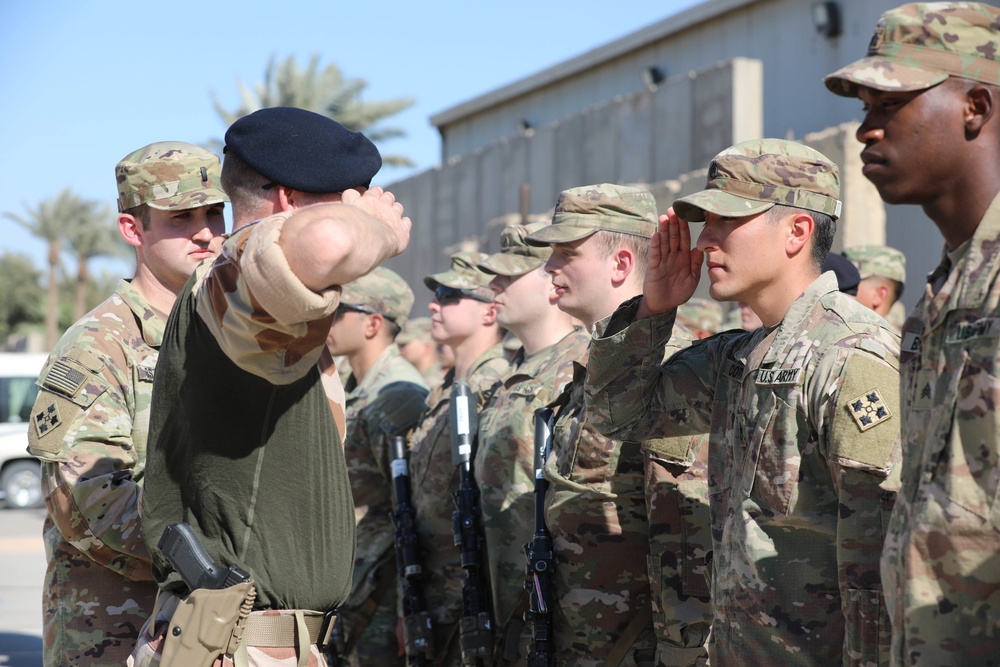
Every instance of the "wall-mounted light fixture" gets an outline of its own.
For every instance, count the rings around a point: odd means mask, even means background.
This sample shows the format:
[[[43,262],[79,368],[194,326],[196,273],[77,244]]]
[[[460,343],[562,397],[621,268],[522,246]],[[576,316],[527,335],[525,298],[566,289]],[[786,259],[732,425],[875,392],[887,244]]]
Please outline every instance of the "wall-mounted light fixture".
[[[654,88],[665,80],[665,75],[662,69],[654,65],[643,69],[641,75],[644,85],[648,88]]]
[[[840,7],[836,1],[822,1],[812,3],[812,16],[817,32],[828,38],[836,37],[842,33],[842,27]]]

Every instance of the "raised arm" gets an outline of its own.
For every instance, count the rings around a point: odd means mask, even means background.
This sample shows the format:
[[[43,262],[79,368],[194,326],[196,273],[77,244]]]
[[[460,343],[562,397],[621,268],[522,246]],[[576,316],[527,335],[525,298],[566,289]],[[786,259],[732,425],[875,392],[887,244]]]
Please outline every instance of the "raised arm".
[[[691,238],[688,223],[675,214],[673,208],[669,208],[666,214],[660,216],[658,230],[651,238],[649,259],[644,281],[643,297],[636,314],[636,319],[644,319],[656,314],[675,309],[689,300],[697,288],[704,256],[700,250],[691,247]]]
[[[307,288],[319,292],[331,286],[347,283],[369,272],[381,262],[402,252],[408,244],[411,224],[410,218],[403,216],[403,207],[391,194],[376,186],[361,194],[354,190],[345,191],[341,202],[309,206],[297,212],[286,221],[282,230],[279,243],[292,271]]]

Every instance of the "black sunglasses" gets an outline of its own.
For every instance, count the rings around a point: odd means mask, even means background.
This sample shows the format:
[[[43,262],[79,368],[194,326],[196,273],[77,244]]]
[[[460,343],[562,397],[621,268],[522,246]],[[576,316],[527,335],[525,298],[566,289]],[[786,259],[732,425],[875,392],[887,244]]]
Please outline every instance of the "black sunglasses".
[[[346,312],[356,312],[366,314],[379,314],[384,318],[394,323],[396,322],[396,318],[385,314],[374,309],[363,306],[350,304],[340,303],[334,316],[339,318]]]
[[[462,298],[468,298],[480,301],[486,303],[493,303],[491,299],[471,290],[460,289],[454,288],[439,284],[435,289],[435,300],[442,306],[458,303]]]

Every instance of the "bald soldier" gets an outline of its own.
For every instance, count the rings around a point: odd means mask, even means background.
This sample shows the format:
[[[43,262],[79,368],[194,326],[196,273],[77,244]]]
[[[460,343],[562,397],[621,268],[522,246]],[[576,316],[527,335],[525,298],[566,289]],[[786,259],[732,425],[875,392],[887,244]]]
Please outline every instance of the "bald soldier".
[[[861,279],[858,287],[857,298],[860,303],[874,310],[899,330],[905,317],[905,311],[898,300],[902,295],[905,282],[905,257],[901,251],[887,246],[868,245],[844,248],[841,254],[853,263],[858,269]]]
[[[57,343],[38,379],[40,390],[31,416],[28,451],[42,460],[42,481],[47,511],[44,533],[48,563],[43,598],[44,632],[44,662],[46,666],[122,665],[133,649],[141,626],[152,611],[157,590],[139,521],[139,498],[144,477],[152,385],[166,317],[189,276],[202,261],[218,255],[224,230],[223,210],[227,199],[220,186],[220,162],[215,155],[189,143],[158,141],[128,154],[115,168],[118,191],[118,231],[136,251],[136,273],[130,281],[120,281],[114,294],[72,326]]]
[[[677,200],[660,220],[641,297],[624,303],[595,335],[587,377],[587,400],[596,427],[609,436],[641,439],[697,433],[709,433],[709,496],[712,518],[712,600],[714,612],[710,653],[711,665],[882,665],[888,662],[889,630],[877,564],[888,514],[899,483],[891,474],[899,460],[898,339],[884,320],[840,291],[833,271],[821,273],[841,210],[838,168],[819,152],[791,141],[767,139],[738,143],[712,159],[705,190]],[[663,344],[670,340],[677,308],[693,294],[707,263],[711,298],[747,302],[764,324],[753,332],[729,331],[698,342],[663,360]],[[693,249],[688,223],[705,221]]]
[[[343,662],[358,667],[369,665],[405,665],[405,659],[398,655],[396,636],[397,615],[396,566],[393,523],[390,517],[393,508],[391,462],[393,436],[406,437],[419,422],[428,390],[420,373],[401,356],[394,341],[407,320],[414,301],[413,291],[398,274],[382,266],[344,286],[326,342],[331,354],[344,356],[351,371],[346,383],[346,427],[345,452],[356,516],[356,555],[351,594],[339,611],[337,622],[337,650]]]
[[[929,275],[920,299],[905,322],[902,335],[903,445],[902,489],[887,534],[881,572],[893,628],[892,658],[895,665],[996,665],[1000,603],[1000,441],[997,418],[1000,309],[1000,115],[1000,7],[972,2],[936,2],[904,5],[884,13],[875,28],[866,57],[826,77],[826,86],[837,95],[861,98],[866,114],[857,131],[864,173],[888,204],[919,204],[945,239],[940,265]]]

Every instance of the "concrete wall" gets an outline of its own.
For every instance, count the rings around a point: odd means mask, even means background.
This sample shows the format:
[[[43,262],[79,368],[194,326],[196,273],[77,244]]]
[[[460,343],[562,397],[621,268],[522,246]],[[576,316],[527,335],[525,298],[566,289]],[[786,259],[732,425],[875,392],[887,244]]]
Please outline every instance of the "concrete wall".
[[[422,277],[447,267],[448,255],[464,243],[475,243],[485,251],[497,250],[499,231],[491,222],[522,210],[522,184],[531,186],[525,205],[530,213],[544,213],[552,208],[561,190],[592,183],[656,183],[704,167],[716,153],[733,143],[762,136],[762,68],[759,61],[738,58],[664,81],[661,85],[627,96],[620,97],[515,136],[503,138],[470,155],[452,159],[439,167],[387,186],[404,205],[414,224],[411,245],[405,253],[386,264],[409,281],[416,293],[415,315],[423,315],[431,293],[422,288]]]

